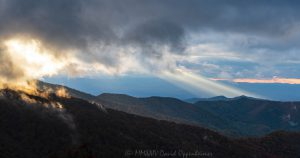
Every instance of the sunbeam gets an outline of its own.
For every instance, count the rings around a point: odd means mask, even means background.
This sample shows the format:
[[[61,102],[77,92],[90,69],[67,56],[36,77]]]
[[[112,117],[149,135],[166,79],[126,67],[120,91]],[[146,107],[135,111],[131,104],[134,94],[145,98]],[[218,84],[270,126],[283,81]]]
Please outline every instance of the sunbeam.
[[[259,98],[263,98],[265,97],[261,96],[245,91],[219,83],[216,82],[208,79],[198,74],[193,73],[183,69],[177,69],[173,72],[167,71],[162,72],[159,77],[172,83],[179,87],[183,88],[184,89],[197,96],[201,94],[205,93],[209,95],[224,95],[228,97],[234,97],[238,96],[243,95]]]

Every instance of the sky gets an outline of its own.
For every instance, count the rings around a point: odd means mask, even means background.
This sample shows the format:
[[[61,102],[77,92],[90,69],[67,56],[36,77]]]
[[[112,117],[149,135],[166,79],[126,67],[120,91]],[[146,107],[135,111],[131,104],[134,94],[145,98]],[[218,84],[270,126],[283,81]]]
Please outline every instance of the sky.
[[[192,0],[186,1],[176,0],[58,0],[0,0],[0,84],[4,85],[18,83],[34,79],[38,79],[53,83],[62,84],[96,95],[104,92],[117,93],[124,93],[135,96],[166,96],[182,98],[197,97],[209,97],[219,95],[231,97],[242,95],[277,100],[300,100],[300,66],[300,26],[300,2],[291,0],[254,0],[250,1],[238,0],[219,1],[215,0]]]

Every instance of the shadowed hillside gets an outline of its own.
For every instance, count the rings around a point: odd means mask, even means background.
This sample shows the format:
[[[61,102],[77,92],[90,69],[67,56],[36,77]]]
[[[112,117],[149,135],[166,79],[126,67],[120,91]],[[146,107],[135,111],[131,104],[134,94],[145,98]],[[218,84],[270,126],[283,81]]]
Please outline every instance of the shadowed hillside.
[[[158,119],[172,121],[205,127],[215,130],[221,131],[229,135],[234,133],[234,128],[231,123],[225,119],[218,116],[200,107],[195,106],[192,104],[187,103],[175,98],[161,97],[137,98],[126,95],[120,94],[111,94],[105,93],[98,96],[95,100],[96,102],[100,103],[109,108],[120,110],[125,112]]]
[[[143,116],[152,117],[157,119],[161,119],[206,127],[220,132],[229,136],[261,136],[277,130],[300,131],[300,127],[298,123],[300,120],[300,115],[297,109],[300,108],[299,102],[282,102],[263,100],[244,96],[233,98],[228,98],[225,100],[218,100],[210,99],[203,101],[199,101],[194,104],[187,103],[174,98],[159,97],[137,98],[120,94],[106,94],[98,95],[96,101],[110,108],[119,110]]]
[[[276,101],[260,100],[243,96],[237,98],[226,101],[213,101],[215,102],[207,101],[200,101],[194,104],[195,106],[203,108],[221,117],[228,119],[228,120],[237,122],[241,124],[247,124],[249,128],[245,128],[245,126],[236,126],[240,129],[238,130],[249,135],[262,135],[274,131],[279,130],[300,131],[300,125],[299,127],[300,118],[300,114],[298,109],[300,109],[300,102],[280,102]]]

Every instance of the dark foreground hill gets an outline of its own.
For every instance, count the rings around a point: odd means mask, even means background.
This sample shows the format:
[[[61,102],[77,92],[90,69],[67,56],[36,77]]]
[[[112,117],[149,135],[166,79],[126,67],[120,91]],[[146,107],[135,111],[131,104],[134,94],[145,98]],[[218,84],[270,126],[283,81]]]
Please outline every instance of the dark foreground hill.
[[[52,158],[61,157],[81,157],[85,158],[92,157],[161,157],[183,157],[183,154],[187,154],[186,157],[252,157],[300,157],[300,133],[295,133],[279,132],[262,138],[250,139],[240,139],[238,140],[230,139],[215,132],[203,128],[146,118],[110,109],[104,109],[100,104],[92,104],[85,100],[74,98],[61,98],[51,94],[48,98],[44,98],[10,90],[1,90],[0,95],[0,158],[33,158],[48,157]]]

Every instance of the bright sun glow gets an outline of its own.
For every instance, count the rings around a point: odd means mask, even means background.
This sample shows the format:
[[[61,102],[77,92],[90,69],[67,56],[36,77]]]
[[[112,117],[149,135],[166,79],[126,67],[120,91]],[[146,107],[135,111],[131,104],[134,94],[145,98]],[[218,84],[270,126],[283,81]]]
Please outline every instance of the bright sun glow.
[[[59,60],[52,55],[54,53],[50,53],[47,49],[43,48],[42,43],[37,40],[32,40],[11,39],[4,42],[5,47],[6,45],[8,55],[9,55],[14,63],[20,65],[24,71],[25,75],[29,75],[34,78],[39,78],[45,76],[51,76],[57,74],[58,71],[64,67],[64,62]]]
[[[10,63],[8,68],[12,72],[16,71],[16,73],[9,74],[9,70],[7,75],[4,69],[4,76],[0,76],[0,89],[8,88],[16,90],[23,91],[30,94],[38,94],[44,97],[47,97],[47,93],[40,93],[37,87],[36,80],[42,78],[46,76],[50,76],[58,74],[68,63],[68,61],[61,57],[54,56],[55,53],[48,49],[44,47],[40,41],[38,40],[22,38],[13,38],[15,39],[10,39],[3,42],[3,46],[2,55],[5,56],[5,62]],[[65,91],[59,92],[61,93]]]

